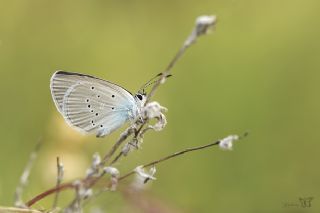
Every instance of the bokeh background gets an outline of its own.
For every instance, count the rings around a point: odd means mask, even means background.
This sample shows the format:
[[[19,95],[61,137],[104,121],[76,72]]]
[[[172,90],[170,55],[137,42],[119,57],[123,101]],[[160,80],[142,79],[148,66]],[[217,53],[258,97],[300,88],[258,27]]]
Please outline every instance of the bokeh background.
[[[174,76],[158,90],[155,99],[168,108],[168,126],[161,132],[150,132],[144,140],[143,149],[132,153],[117,165],[121,172],[128,171],[136,166],[186,147],[201,145],[228,135],[250,131],[248,138],[235,144],[234,151],[228,152],[215,148],[189,154],[158,165],[157,181],[149,184],[148,195],[172,212],[320,212],[319,170],[320,86],[320,1],[303,0],[237,1],[233,0],[163,1],[95,1],[1,0],[0,17],[0,95],[1,99],[0,124],[0,205],[12,205],[14,191],[29,155],[38,141],[42,139],[43,145],[23,197],[27,200],[55,184],[56,156],[60,156],[65,166],[65,182],[83,176],[94,152],[105,153],[118,136],[121,130],[104,139],[81,135],[66,125],[53,104],[49,89],[49,79],[54,71],[60,69],[94,75],[122,85],[134,92],[144,83],[164,68],[190,32],[197,16],[204,14],[217,14],[219,21],[213,34],[202,38],[187,53],[173,70]],[[105,193],[86,207],[86,212],[99,209],[111,212],[141,212],[119,193]],[[299,197],[314,197],[311,208],[285,207],[286,204],[299,204]],[[34,207],[38,208],[50,208],[52,201],[51,196]],[[71,191],[63,194],[62,204],[73,195]]]

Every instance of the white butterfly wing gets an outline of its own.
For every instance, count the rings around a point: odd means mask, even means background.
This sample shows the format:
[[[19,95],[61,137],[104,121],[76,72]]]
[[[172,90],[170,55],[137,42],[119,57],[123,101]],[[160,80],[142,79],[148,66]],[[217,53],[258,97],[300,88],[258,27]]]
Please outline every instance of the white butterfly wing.
[[[137,113],[137,105],[135,100],[131,93],[119,86],[110,82],[91,76],[77,73],[73,73],[62,71],[58,71],[51,77],[50,87],[53,99],[57,108],[69,125],[87,133],[95,133],[99,138],[109,134],[124,124],[128,119],[134,119]]]

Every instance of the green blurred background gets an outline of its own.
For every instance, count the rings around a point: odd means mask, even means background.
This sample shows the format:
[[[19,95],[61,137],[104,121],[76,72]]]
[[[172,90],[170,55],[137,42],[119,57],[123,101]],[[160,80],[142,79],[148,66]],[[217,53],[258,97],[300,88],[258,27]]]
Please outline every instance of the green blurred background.
[[[0,205],[12,205],[14,191],[27,160],[37,141],[42,138],[44,144],[33,170],[23,198],[27,200],[55,184],[55,156],[60,156],[65,166],[65,181],[83,176],[94,152],[105,153],[119,134],[121,130],[104,139],[81,135],[66,125],[53,104],[49,89],[49,79],[54,71],[60,69],[94,75],[122,85],[132,91],[136,91],[140,86],[164,68],[190,32],[197,16],[205,14],[217,14],[219,21],[214,34],[202,38],[187,53],[173,70],[174,76],[158,90],[155,99],[168,108],[168,126],[161,132],[152,132],[146,136],[142,149],[131,154],[117,165],[122,173],[136,166],[186,147],[201,145],[228,135],[250,130],[250,137],[236,144],[232,152],[222,151],[216,148],[190,154],[159,165],[157,179],[149,189],[150,196],[169,206],[172,212],[320,212],[319,170],[320,84],[320,1],[308,0],[235,1],[231,0],[165,1],[95,1],[1,0],[0,17],[0,87],[1,106],[0,117]],[[134,212],[118,194],[106,193],[86,208],[87,212],[98,206],[112,212]],[[314,197],[311,208],[283,207],[285,203],[298,203],[299,197]],[[51,208],[51,197],[34,206],[40,208]],[[62,195],[68,198],[73,195],[70,191]]]

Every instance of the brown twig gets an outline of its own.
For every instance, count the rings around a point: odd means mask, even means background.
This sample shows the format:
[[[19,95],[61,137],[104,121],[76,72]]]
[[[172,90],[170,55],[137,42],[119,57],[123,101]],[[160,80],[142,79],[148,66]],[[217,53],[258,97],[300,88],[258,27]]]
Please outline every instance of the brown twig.
[[[60,192],[64,190],[69,189],[75,188],[73,182],[69,182],[71,183],[67,183],[59,185],[59,187],[55,187],[45,191],[28,201],[26,204],[27,207],[30,207],[37,202],[50,195],[59,191]]]

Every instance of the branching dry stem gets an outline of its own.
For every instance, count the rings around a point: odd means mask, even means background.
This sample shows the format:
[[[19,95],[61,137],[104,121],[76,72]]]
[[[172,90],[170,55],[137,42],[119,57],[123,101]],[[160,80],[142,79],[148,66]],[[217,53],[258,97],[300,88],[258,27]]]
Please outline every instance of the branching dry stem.
[[[188,148],[182,150],[166,156],[156,160],[150,162],[143,165],[142,168],[146,168],[163,162],[186,153],[205,149],[214,146],[219,145],[219,144],[221,140],[216,141],[205,145]],[[70,188],[74,188],[76,187],[72,182],[68,183],[62,184],[58,187],[56,187],[48,190],[40,194],[26,203],[27,206],[30,207],[35,204],[35,203],[52,194],[57,192],[58,191],[62,191]],[[90,184],[92,188],[93,185],[89,183],[95,183],[102,177],[95,177],[97,178],[92,178],[89,180],[85,179],[80,181],[86,184]],[[118,178],[120,179],[117,180],[121,181],[125,179],[134,174],[136,174],[135,173],[134,169],[126,174]],[[245,138],[248,134],[246,131],[239,139],[241,139]]]

